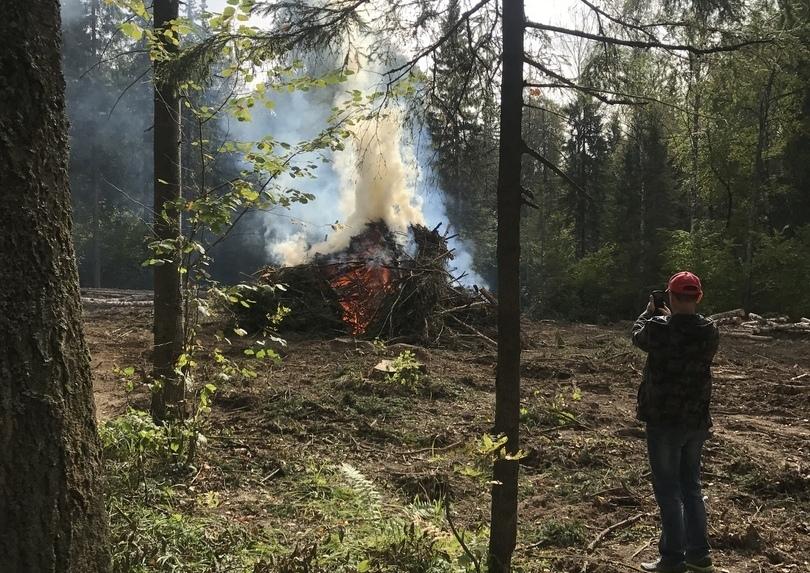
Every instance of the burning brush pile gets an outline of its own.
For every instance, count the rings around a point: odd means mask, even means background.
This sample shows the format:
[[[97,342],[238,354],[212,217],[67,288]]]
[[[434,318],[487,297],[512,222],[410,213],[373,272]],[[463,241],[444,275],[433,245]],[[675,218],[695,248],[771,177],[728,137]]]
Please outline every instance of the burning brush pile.
[[[352,238],[347,248],[339,252],[326,255],[318,254],[304,264],[276,268],[268,266],[256,273],[258,285],[284,285],[281,289],[261,289],[250,297],[256,301],[250,308],[237,307],[237,318],[241,326],[257,330],[265,327],[281,305],[291,310],[278,329],[284,334],[295,333],[328,336],[349,334],[358,337],[414,342],[427,345],[456,344],[477,339],[494,345],[496,336],[496,299],[485,289],[462,287],[448,269],[454,253],[448,246],[449,237],[439,232],[439,226],[432,230],[420,225],[410,225],[409,246],[404,247],[382,221],[366,225],[364,231]]]

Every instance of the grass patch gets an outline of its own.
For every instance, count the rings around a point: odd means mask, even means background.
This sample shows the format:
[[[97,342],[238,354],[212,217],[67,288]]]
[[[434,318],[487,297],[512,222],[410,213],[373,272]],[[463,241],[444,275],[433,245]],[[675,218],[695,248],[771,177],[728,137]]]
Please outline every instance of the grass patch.
[[[583,546],[586,540],[586,531],[584,526],[581,521],[575,520],[565,521],[552,519],[542,523],[539,532],[539,540],[544,546],[563,547],[579,547]]]

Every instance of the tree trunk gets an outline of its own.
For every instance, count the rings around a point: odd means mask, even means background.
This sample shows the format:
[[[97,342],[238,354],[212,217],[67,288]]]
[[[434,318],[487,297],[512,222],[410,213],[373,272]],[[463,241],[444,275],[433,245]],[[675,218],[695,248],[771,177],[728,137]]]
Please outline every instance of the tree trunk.
[[[61,38],[58,0],[43,0],[36,2],[7,2],[0,26],[0,207],[0,410],[0,569],[5,573],[99,573],[109,571],[108,532],[102,487],[102,464],[97,433],[89,359],[82,332],[78,277],[72,243],[70,202],[67,169],[67,124],[64,109],[64,82],[61,69]]]
[[[175,373],[175,365],[182,351],[184,339],[180,265],[181,257],[179,251],[165,257],[171,261],[154,267],[154,336],[153,375],[162,387],[153,393],[152,406],[152,416],[158,421],[165,419],[182,418],[185,411],[185,380]],[[155,65],[154,120],[154,233],[157,240],[176,241],[180,234],[181,225],[179,212],[174,204],[181,197],[181,113],[180,100],[174,81],[162,74],[161,65]],[[153,5],[154,15],[154,25],[159,37],[164,38],[161,31],[169,21],[178,18],[179,0],[156,0]],[[176,52],[176,47],[164,39],[167,50]]]
[[[746,281],[743,296],[743,308],[750,311],[752,303],[754,243],[758,226],[759,208],[760,197],[767,183],[768,176],[765,161],[765,155],[769,145],[769,114],[772,89],[776,71],[772,70],[769,75],[767,82],[761,91],[758,112],[758,135],[755,153],[754,174],[754,182],[748,207],[748,225],[746,241],[745,263],[746,271]]]
[[[93,286],[96,288],[101,288],[101,254],[100,217],[101,209],[100,200],[99,175],[98,156],[96,143],[94,141],[91,145],[91,186],[93,194],[93,235],[92,239],[93,257]],[[98,59],[98,42],[99,0],[93,0],[91,7],[91,48],[92,58],[94,62]]]
[[[519,447],[520,375],[520,217],[521,208],[522,114],[524,31],[525,20],[523,0],[503,0],[503,53],[497,206],[498,226],[497,234],[498,334],[498,357],[496,381],[495,432],[508,436],[507,453],[516,453]],[[489,573],[508,573],[511,569],[511,557],[516,544],[517,524],[518,461],[501,459],[495,462],[491,509],[491,531],[489,547]]]
[[[702,79],[701,75],[702,65],[699,55],[689,54],[690,77],[690,92],[692,92],[692,107],[689,120],[690,124],[690,135],[691,167],[689,201],[690,225],[690,232],[694,233],[696,224],[700,216],[699,162],[700,152],[700,139],[701,85]]]

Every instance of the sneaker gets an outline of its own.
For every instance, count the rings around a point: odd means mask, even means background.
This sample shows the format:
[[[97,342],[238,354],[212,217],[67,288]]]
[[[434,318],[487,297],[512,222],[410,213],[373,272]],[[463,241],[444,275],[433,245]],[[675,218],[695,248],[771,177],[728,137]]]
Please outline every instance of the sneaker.
[[[687,573],[688,570],[686,564],[682,562],[677,564],[667,564],[660,559],[653,562],[641,563],[641,569],[646,572],[653,573]]]
[[[687,560],[686,565],[688,570],[693,572],[700,573],[713,573],[714,570],[711,558],[707,556],[700,559],[692,560]]]

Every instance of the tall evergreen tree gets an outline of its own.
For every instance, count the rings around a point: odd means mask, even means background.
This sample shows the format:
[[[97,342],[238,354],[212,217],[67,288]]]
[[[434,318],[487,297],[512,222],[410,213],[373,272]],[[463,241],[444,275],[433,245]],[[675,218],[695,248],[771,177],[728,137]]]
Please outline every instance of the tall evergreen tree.
[[[64,109],[64,82],[61,71],[59,1],[45,0],[33,3],[8,3],[0,28],[0,179],[4,182],[0,202],[0,279],[4,287],[0,290],[0,532],[0,560],[3,572],[106,573],[109,569],[108,534],[101,479],[102,464],[96,426],[89,358],[83,337],[77,270],[71,240],[71,219],[67,167],[67,125]]]
[[[604,206],[605,194],[603,188],[607,179],[606,165],[608,154],[607,140],[603,131],[603,118],[597,101],[590,97],[581,94],[563,110],[568,116],[569,137],[565,147],[566,170],[570,178],[577,183],[578,188],[567,187],[565,203],[574,220],[574,234],[577,258],[582,258],[589,252],[596,250],[601,243],[601,212]]]

